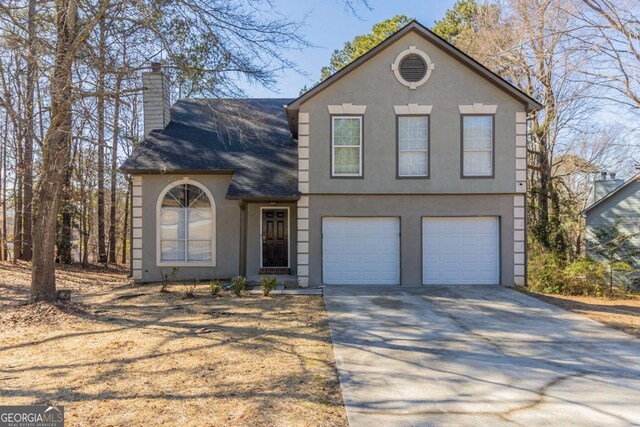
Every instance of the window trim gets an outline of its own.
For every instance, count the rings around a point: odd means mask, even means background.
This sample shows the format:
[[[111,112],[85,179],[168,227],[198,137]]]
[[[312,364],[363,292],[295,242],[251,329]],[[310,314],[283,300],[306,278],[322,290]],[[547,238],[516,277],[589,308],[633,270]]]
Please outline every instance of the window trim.
[[[431,125],[430,114],[396,114],[396,179],[400,180],[413,179],[430,179],[431,167],[431,154],[430,150],[431,134]],[[426,149],[427,157],[427,175],[400,175],[399,164],[400,157],[399,136],[399,119],[402,117],[427,117],[427,145]]]
[[[215,200],[208,188],[199,182],[184,177],[183,179],[170,182],[160,193],[156,205],[156,266],[161,267],[216,267],[216,205]],[[170,190],[175,187],[184,184],[192,185],[201,189],[209,199],[211,205],[212,215],[211,232],[212,254],[211,261],[162,261],[161,250],[161,224],[162,220],[161,216],[163,199]],[[187,250],[185,245],[185,255]],[[189,241],[185,239],[185,242]]]
[[[364,114],[338,114],[330,116],[330,133],[331,137],[330,152],[330,157],[331,161],[330,168],[330,179],[364,179]],[[360,122],[360,149],[359,168],[360,170],[358,174],[335,174],[335,159],[334,128],[334,120],[341,118],[357,118]]]
[[[487,113],[471,113],[467,114],[460,114],[460,179],[495,179],[495,136],[496,132],[495,127],[495,113],[491,114]],[[464,118],[469,116],[471,117],[475,116],[486,117],[491,117],[492,123],[491,166],[491,174],[487,175],[465,175],[464,170],[464,156],[465,152],[464,147]]]

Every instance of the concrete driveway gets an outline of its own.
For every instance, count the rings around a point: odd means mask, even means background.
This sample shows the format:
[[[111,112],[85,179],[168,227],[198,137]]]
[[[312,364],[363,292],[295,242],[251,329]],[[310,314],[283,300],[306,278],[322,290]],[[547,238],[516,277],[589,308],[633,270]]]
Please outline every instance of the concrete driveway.
[[[609,425],[640,425],[640,340],[578,315],[560,309],[506,288],[477,286],[399,289],[386,287],[327,287],[325,298],[343,394],[351,426],[506,425],[600,426]]]

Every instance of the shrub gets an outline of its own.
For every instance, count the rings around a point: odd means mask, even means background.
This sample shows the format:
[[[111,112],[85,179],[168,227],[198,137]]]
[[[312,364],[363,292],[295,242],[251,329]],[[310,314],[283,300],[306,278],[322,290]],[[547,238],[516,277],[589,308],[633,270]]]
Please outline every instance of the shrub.
[[[160,291],[161,292],[168,292],[168,286],[175,281],[175,279],[179,270],[176,266],[171,271],[170,273],[166,273],[164,269],[160,269],[162,280]]]
[[[215,280],[211,280],[209,284],[209,290],[211,295],[214,296],[218,295],[222,290],[222,285],[220,281],[216,279]]]
[[[276,289],[278,281],[277,282],[277,277],[273,276],[261,276],[260,279],[260,285],[264,296],[269,296],[270,292]]]
[[[197,278],[195,282],[185,282],[182,284],[184,292],[186,298],[193,298],[195,295],[195,290],[198,284],[199,284],[199,280]]]
[[[538,253],[532,255],[529,260],[528,269],[528,281],[530,290],[543,293],[564,293],[563,273],[559,257],[551,253]]]
[[[585,295],[602,296],[604,293],[605,285],[607,281],[607,267],[605,263],[595,261],[588,259],[580,259],[575,261],[566,267],[563,272],[564,286],[564,293],[568,295]]]
[[[246,277],[241,276],[237,276],[233,278],[232,277],[231,283],[232,281],[232,289],[235,295],[240,296],[242,292],[242,291],[246,290],[247,285],[247,281]]]

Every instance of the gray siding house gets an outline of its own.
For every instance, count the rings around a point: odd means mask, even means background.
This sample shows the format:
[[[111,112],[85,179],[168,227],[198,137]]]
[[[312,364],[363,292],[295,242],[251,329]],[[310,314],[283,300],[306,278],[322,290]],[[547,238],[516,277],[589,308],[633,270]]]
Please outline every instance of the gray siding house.
[[[597,228],[617,226],[620,231],[631,236],[633,246],[640,248],[640,174],[637,174],[627,181],[616,179],[615,174],[607,175],[605,171],[594,183],[594,195],[592,204],[585,209],[584,214],[586,225],[586,253],[589,258],[599,259],[598,255],[592,248],[599,243],[596,233]],[[636,256],[629,260],[635,267],[634,271],[626,277],[630,279],[637,278],[640,265],[640,259]]]
[[[178,279],[228,278],[237,275],[279,274],[303,287],[326,285],[397,285],[406,286],[476,284],[524,285],[526,280],[525,207],[527,113],[542,105],[414,21],[358,59],[296,99],[180,99],[169,110],[166,80],[159,67],[143,75],[146,138],[120,168],[133,178],[133,213],[132,276],[139,282],[157,281],[170,272]]]

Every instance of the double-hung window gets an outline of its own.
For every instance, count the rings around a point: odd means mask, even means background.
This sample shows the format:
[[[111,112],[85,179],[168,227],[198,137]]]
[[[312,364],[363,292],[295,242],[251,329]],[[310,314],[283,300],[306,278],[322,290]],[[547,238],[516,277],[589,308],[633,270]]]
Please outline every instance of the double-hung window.
[[[362,116],[332,116],[332,176],[337,177],[362,177]]]
[[[494,173],[493,157],[494,141],[494,115],[464,115],[462,118],[462,143],[463,159],[462,163],[463,171],[463,177],[492,177]]]
[[[398,177],[412,177],[425,178],[429,176],[429,116],[397,116],[398,158]]]

